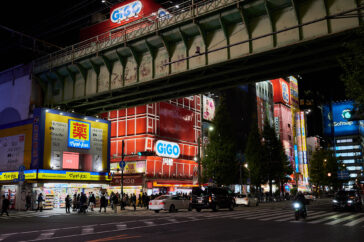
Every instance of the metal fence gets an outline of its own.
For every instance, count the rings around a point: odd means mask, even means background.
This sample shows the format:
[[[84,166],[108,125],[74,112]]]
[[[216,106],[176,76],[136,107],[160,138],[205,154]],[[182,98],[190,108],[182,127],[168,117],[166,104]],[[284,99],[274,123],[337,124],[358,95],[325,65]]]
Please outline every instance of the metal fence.
[[[33,61],[33,71],[38,73],[66,63],[72,63],[76,60],[86,56],[109,48],[117,45],[121,43],[125,43],[129,41],[157,31],[162,29],[217,10],[233,4],[236,4],[245,0],[205,0],[194,3],[194,0],[189,0],[168,9],[169,15],[166,15],[159,17],[155,15],[148,16],[133,22],[94,37],[67,47],[40,58]]]

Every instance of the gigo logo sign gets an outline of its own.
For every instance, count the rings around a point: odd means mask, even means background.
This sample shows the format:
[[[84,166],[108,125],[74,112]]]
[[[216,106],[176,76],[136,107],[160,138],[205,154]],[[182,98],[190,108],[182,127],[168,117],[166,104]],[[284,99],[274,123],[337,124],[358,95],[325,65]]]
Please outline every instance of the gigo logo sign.
[[[289,96],[288,85],[284,82],[282,82],[282,94],[283,100],[287,103],[289,103]]]
[[[143,6],[142,5],[141,1],[135,1],[128,4],[115,9],[112,12],[110,18],[113,23],[119,23],[124,20],[128,19],[132,17],[137,17],[138,15],[141,11]]]
[[[156,153],[158,156],[172,158],[178,158],[180,154],[180,149],[178,144],[176,143],[166,141],[159,140],[156,144]]]

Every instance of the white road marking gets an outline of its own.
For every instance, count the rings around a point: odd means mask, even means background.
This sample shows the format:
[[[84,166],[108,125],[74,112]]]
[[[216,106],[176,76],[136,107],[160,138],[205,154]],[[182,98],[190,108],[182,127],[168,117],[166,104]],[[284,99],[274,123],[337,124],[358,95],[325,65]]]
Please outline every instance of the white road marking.
[[[338,219],[328,223],[325,224],[329,225],[334,225],[342,222],[348,220],[352,219],[356,217],[361,216],[361,214],[355,214],[357,215],[352,215],[342,218]]]
[[[127,228],[127,225],[125,224],[117,224],[116,226],[118,230],[123,230]]]
[[[7,233],[9,234],[4,234],[0,235],[0,241],[1,241],[12,235],[15,235],[17,233]]]
[[[265,214],[256,216],[256,215],[243,218],[249,220],[250,220],[262,218],[269,216],[278,215],[283,213],[281,212],[274,212],[276,213]]]
[[[289,217],[293,219],[293,217],[294,217],[292,212],[291,212],[289,213],[288,213],[276,216],[268,216],[267,218],[261,219],[260,220],[260,221],[264,221],[273,220],[280,218],[284,218]],[[318,212],[312,212],[309,214],[315,214]]]
[[[337,212],[336,214],[328,217],[326,217],[318,220],[307,222],[311,224],[316,224],[321,222],[334,219],[339,219],[337,218],[341,217],[345,215],[348,215],[348,213],[339,214]]]
[[[82,235],[93,234],[94,232],[94,227],[91,226],[87,227],[84,226],[82,229],[81,235],[82,233]]]
[[[350,227],[360,223],[364,221],[364,217],[363,217],[359,219],[357,219],[348,223],[344,224],[344,226],[349,226]]]
[[[310,212],[307,218],[311,218],[323,216],[327,215],[326,212],[322,211],[320,212]],[[274,221],[280,222],[284,221],[288,221],[294,219],[294,217],[292,213],[291,215],[286,218],[282,218]],[[309,216],[312,214],[317,214],[314,216]],[[323,214],[324,213],[326,214]],[[321,215],[318,215],[319,214]]]
[[[54,232],[50,232],[46,233],[43,233],[39,235],[36,239],[39,240],[49,239],[56,233]]]
[[[145,224],[149,226],[153,226],[155,223],[152,221],[144,221]]]

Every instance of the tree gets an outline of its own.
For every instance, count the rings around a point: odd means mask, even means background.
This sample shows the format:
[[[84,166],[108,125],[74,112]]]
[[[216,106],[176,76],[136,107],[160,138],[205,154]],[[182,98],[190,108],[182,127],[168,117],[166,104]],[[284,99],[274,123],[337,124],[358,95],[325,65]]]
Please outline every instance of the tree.
[[[245,150],[245,157],[248,164],[248,168],[250,172],[250,176],[251,184],[255,184],[256,188],[260,190],[260,185],[267,182],[267,161],[262,151],[263,150],[263,146],[261,142],[262,139],[260,134],[256,123],[253,124],[249,133],[247,144]]]
[[[339,62],[344,71],[343,75],[341,76],[341,80],[345,83],[346,95],[353,100],[362,108],[364,107],[364,27],[361,27],[357,32],[357,37],[354,41],[351,37],[351,41],[344,44],[344,46],[347,50],[345,54],[339,58]],[[360,111],[363,112],[363,110]]]
[[[337,175],[339,169],[339,165],[335,156],[333,152],[329,150],[320,149],[315,151],[312,156],[309,166],[309,173],[310,181],[315,187],[317,193],[321,185],[322,186],[332,186],[335,190],[340,187],[340,182]]]
[[[263,133],[264,147],[263,145],[268,165],[268,170],[267,174],[268,178],[269,188],[270,195],[272,195],[272,188],[273,180],[278,181],[280,188],[283,183],[287,175],[292,173],[292,169],[285,153],[282,142],[278,139],[274,129],[270,126],[268,122],[265,122]]]
[[[209,133],[209,142],[207,146],[205,155],[203,159],[204,175],[204,180],[208,181],[212,178],[217,185],[225,185],[237,183],[239,175],[239,164],[236,157],[237,151],[238,151],[236,137],[232,123],[233,123],[232,119],[233,115],[229,110],[226,93],[222,93],[220,97],[220,103],[216,111],[215,117],[212,123],[214,130]]]

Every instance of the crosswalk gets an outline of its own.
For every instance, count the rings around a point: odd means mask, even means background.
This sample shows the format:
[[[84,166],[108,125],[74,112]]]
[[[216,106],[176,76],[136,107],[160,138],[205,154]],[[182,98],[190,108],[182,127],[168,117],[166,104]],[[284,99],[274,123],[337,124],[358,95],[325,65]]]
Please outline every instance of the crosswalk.
[[[80,215],[75,213],[67,214],[63,212],[45,211],[41,212],[22,212],[11,214],[11,216],[0,216],[0,220],[30,218],[34,217],[39,218],[47,218],[53,216],[87,216],[96,217],[100,216],[121,217],[135,217],[145,222],[148,225],[153,225],[155,221],[153,220],[163,220],[167,223],[176,223],[187,220],[189,221],[193,221],[209,219],[229,219],[232,221],[245,220],[249,221],[254,220],[264,222],[272,221],[277,222],[305,223],[310,224],[321,224],[333,226],[343,226],[348,227],[359,226],[364,228],[364,213],[357,213],[334,211],[308,211],[307,219],[296,221],[295,222],[293,210],[281,209],[258,208],[246,208],[239,210],[232,211],[222,210],[215,212],[208,210],[202,210],[201,212],[191,211],[182,211],[175,213],[161,212],[157,214],[152,211],[144,210],[134,212],[130,210],[123,211],[116,213],[112,212],[102,213],[95,211]],[[92,233],[94,227],[85,227],[82,233]],[[124,224],[116,224],[121,228],[127,226]]]

